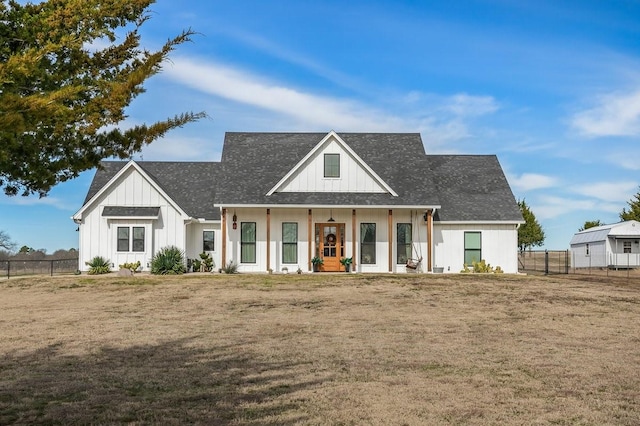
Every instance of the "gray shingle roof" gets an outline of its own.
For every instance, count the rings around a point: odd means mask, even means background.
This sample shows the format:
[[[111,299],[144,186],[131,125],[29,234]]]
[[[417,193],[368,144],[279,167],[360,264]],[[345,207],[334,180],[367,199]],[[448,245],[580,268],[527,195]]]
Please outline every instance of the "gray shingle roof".
[[[160,211],[160,207],[142,207],[120,206],[106,206],[103,208],[102,215],[104,217],[157,217]]]
[[[268,205],[273,204],[368,205],[409,205],[416,206],[439,205],[439,198],[431,174],[420,135],[404,133],[399,134],[339,133],[342,140],[383,180],[397,193],[398,197],[388,194],[353,193],[277,193],[270,196],[265,195],[325,137],[327,133],[227,133],[222,154],[223,173],[218,182],[217,202],[223,205],[244,204]]]
[[[325,137],[327,133],[226,133],[221,162],[138,162],[139,166],[191,217],[220,220],[219,206],[239,204],[264,205],[339,205],[440,206],[433,219],[437,221],[522,221],[521,213],[496,156],[492,155],[426,155],[420,135],[416,133],[389,133],[381,134],[359,133],[339,133],[340,138],[382,179],[399,195],[363,193],[276,193],[267,197],[268,192]],[[86,198],[85,203],[95,195],[127,162],[102,162],[102,169],[97,171]]]
[[[443,221],[523,221],[522,215],[497,158],[495,155],[429,155],[429,165],[433,172],[440,196],[441,207],[436,213],[434,220]]]
[[[221,168],[220,163],[214,162],[149,162],[141,161],[137,163],[190,217],[212,220],[220,220],[220,209],[215,207],[213,201],[215,197],[215,186],[218,174]],[[128,163],[123,161],[107,161],[101,163],[102,168],[97,170],[85,200],[85,204],[114,176]]]

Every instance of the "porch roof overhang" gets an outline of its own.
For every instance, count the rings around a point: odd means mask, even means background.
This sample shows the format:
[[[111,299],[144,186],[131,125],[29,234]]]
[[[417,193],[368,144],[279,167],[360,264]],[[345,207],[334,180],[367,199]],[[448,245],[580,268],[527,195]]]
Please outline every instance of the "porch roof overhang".
[[[102,217],[113,219],[158,219],[160,212],[160,207],[146,207],[124,206],[104,206],[102,213]]]

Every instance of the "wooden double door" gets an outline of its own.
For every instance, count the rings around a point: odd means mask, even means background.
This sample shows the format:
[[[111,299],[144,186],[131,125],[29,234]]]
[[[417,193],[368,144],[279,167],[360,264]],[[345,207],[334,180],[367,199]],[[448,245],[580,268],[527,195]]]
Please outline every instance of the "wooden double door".
[[[316,239],[317,255],[323,258],[324,262],[319,270],[327,272],[337,272],[345,269],[339,261],[344,257],[344,245],[345,223],[340,223],[331,222],[316,224]]]

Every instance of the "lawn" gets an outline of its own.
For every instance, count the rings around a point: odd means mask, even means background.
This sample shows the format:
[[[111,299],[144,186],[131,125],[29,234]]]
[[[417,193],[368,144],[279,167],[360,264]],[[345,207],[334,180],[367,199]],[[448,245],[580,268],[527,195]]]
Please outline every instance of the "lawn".
[[[441,424],[539,424],[640,425],[640,282],[583,281],[574,276],[535,277],[508,275],[320,275],[187,275],[180,277],[136,276],[132,278],[82,276],[22,278],[0,281],[0,424],[85,424],[89,423],[279,425],[308,424],[436,425]]]

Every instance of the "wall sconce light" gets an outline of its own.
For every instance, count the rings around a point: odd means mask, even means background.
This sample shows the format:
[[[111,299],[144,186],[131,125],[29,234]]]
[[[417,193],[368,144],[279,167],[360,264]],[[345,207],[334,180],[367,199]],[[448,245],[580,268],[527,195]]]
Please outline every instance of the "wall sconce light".
[[[232,225],[233,230],[236,230],[237,228],[237,216],[234,210],[234,213],[232,217],[233,224]]]
[[[428,214],[425,212],[423,216],[423,220],[426,222],[428,218]]]

